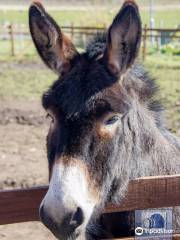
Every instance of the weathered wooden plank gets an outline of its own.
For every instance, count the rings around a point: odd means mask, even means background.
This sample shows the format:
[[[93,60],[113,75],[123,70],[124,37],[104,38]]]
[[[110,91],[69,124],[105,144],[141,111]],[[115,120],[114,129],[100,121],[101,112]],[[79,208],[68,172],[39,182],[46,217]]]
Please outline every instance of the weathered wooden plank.
[[[38,209],[41,201],[47,190],[47,187],[41,187],[37,188],[33,188],[25,190],[0,191],[0,225],[8,224],[12,223],[16,223],[32,221],[38,221],[39,219]]]
[[[135,240],[135,237],[127,237],[125,238],[115,238],[112,240]],[[180,234],[174,234],[172,238],[172,240],[180,240]],[[141,237],[141,240],[154,240],[154,237],[143,237],[145,238]],[[171,238],[167,237],[168,238],[164,237],[163,236],[163,240],[167,240],[165,239],[169,240]],[[106,240],[108,240],[107,238]]]
[[[128,211],[140,209],[156,208],[176,206],[180,206],[180,175],[176,175],[172,176],[165,176],[149,177],[141,178],[134,180],[130,182],[126,196],[124,200],[120,206],[116,206],[109,204],[105,210],[105,213],[123,211]]]
[[[142,178],[134,180],[130,182],[126,196],[124,200],[120,206],[116,206],[111,204],[108,205],[104,212],[107,213],[113,212],[128,211],[138,209],[142,209],[155,208],[175,206],[180,206],[180,175],[176,175],[172,176],[166,176],[154,177]],[[31,221],[39,221],[38,213],[38,209],[41,201],[47,190],[47,187],[39,187],[25,190],[0,191],[0,224],[6,224]]]

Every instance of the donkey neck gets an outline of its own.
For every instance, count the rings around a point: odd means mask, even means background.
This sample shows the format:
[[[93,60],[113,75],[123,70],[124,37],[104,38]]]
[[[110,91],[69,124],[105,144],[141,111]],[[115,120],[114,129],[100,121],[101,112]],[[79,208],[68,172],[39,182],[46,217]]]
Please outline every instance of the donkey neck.
[[[155,121],[153,117],[153,112],[149,111],[144,107],[136,105],[136,110],[133,110],[130,114],[131,122],[134,129],[134,142],[133,153],[131,159],[132,178],[154,175],[158,175],[175,174],[180,171],[180,143],[178,139],[174,136],[163,126],[158,126]]]

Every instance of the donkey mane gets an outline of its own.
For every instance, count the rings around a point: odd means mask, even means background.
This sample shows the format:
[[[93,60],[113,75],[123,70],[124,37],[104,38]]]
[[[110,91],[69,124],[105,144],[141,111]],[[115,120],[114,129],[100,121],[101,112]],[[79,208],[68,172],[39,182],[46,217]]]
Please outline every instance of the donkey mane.
[[[87,80],[87,86],[79,87],[77,81],[75,84],[72,78],[67,87],[69,95],[65,96],[63,90],[65,89],[60,90],[60,87],[62,87],[63,81],[59,78],[53,85],[50,90],[46,92],[43,96],[43,106],[47,109],[51,104],[60,107],[64,104],[69,117],[73,115],[78,115],[78,113],[86,110],[88,105],[99,96],[98,94],[104,89],[112,86],[117,80],[114,76],[110,75],[110,78],[108,75],[108,80],[105,84],[105,80],[107,74],[105,71],[104,76],[104,81],[102,85],[101,85],[99,80],[99,87],[98,84],[98,80],[90,85],[90,81]],[[163,125],[162,116],[163,108],[160,100],[157,100],[157,93],[159,92],[159,88],[156,83],[154,77],[153,79],[145,69],[143,65],[136,61],[127,72],[125,77],[124,86],[127,91],[131,88],[136,92],[139,97],[139,100],[143,102],[147,102],[147,110],[155,112],[154,116],[158,127]],[[86,63],[83,64],[81,73],[80,78],[83,79],[86,74],[86,68],[88,68],[90,62],[96,62],[96,59],[99,59],[104,53],[106,45],[107,34],[105,33],[95,35],[95,36],[87,45],[85,53],[80,56],[86,59]],[[96,69],[95,75],[97,80],[98,76],[98,69]],[[75,94],[77,102],[72,100],[71,102],[71,98],[75,98]],[[73,61],[79,61],[78,57]],[[78,74],[75,70],[73,74]],[[87,106],[83,106],[85,101]],[[67,102],[63,100],[67,98]],[[63,88],[66,88],[65,83]],[[101,70],[101,75],[103,72]],[[86,98],[86,101],[83,100]],[[71,103],[75,103],[72,105]],[[82,98],[79,97],[82,96]],[[79,101],[82,100],[82,102]]]
[[[132,80],[133,87],[136,88],[137,91],[142,100],[152,100],[150,101],[149,102],[148,109],[157,112],[162,112],[163,108],[161,103],[160,100],[155,100],[153,99],[157,97],[157,93],[159,92],[159,88],[155,81],[155,79],[150,76],[149,72],[145,70],[144,66],[136,60],[135,64],[131,67],[129,73],[128,78],[129,76]],[[107,35],[105,31],[104,33],[100,33],[95,35],[93,39],[91,39],[87,45],[86,49],[86,53],[89,59],[93,59],[95,60],[100,57],[99,56],[103,55],[107,44]],[[139,89],[138,86],[138,80],[139,82]]]

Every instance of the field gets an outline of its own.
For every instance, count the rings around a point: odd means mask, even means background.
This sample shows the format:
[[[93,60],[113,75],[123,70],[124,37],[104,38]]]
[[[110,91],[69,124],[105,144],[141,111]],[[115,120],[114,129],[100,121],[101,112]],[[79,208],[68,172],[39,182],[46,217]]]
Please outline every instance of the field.
[[[87,22],[89,26],[99,26],[108,25],[111,21],[118,10],[117,8],[108,9],[103,9],[97,8],[95,12],[92,8],[85,10],[63,10],[54,11],[50,10],[49,12],[55,19],[60,25],[69,25],[72,23],[77,26],[86,24]],[[159,8],[154,12],[155,26],[157,27],[174,28],[178,26],[180,22],[180,8],[167,10],[167,8]],[[13,23],[17,23],[28,24],[27,11],[23,10],[22,11],[10,10],[4,11],[0,10],[0,23],[7,21]],[[142,9],[141,14],[143,26],[145,24],[149,25],[149,13],[148,9]]]
[[[57,76],[45,67],[37,56],[33,46],[29,46],[25,56],[11,57],[8,55],[10,47],[10,43],[0,41],[0,134],[1,138],[0,149],[0,167],[1,171],[0,178],[0,189],[23,188],[47,184],[48,180],[45,140],[48,129],[48,124],[45,113],[41,106],[41,95],[57,77]],[[167,127],[178,136],[180,136],[180,56],[169,53],[164,54],[154,51],[150,51],[144,64],[154,78],[160,87],[160,91],[157,97],[165,107],[165,120]],[[81,25],[86,22],[89,25],[99,25],[108,24],[117,11],[113,6],[112,10],[102,9],[98,7],[96,13],[93,9],[87,10],[71,10],[69,9],[50,12],[61,25],[68,25],[72,22],[76,25]],[[20,239],[37,240],[55,239],[48,230],[45,230],[41,223],[24,223],[4,226],[0,226],[0,239],[5,240]],[[180,7],[167,9],[163,7],[163,3],[169,4],[169,1],[157,0],[158,5],[155,14],[155,18],[156,26],[171,27],[176,27],[180,22]],[[6,19],[9,22],[27,24],[27,10],[15,11],[11,10],[5,11],[0,10],[0,24]],[[142,6],[142,14],[143,24],[148,23],[149,19],[147,4],[143,5],[145,1],[141,0]],[[175,0],[173,3],[177,4],[180,2]]]

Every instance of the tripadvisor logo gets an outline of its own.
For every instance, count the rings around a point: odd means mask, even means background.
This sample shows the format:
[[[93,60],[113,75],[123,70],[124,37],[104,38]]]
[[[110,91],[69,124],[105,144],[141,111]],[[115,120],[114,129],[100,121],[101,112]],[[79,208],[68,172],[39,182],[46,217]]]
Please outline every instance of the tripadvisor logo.
[[[158,239],[164,239],[165,236],[168,236],[168,240],[171,240],[173,231],[172,228],[172,208],[167,208],[169,209],[161,209],[143,210],[139,210],[135,211],[135,235],[136,239],[142,239],[139,237],[158,237]]]
[[[143,235],[143,228],[141,227],[137,227],[135,230],[135,235],[139,236]]]

